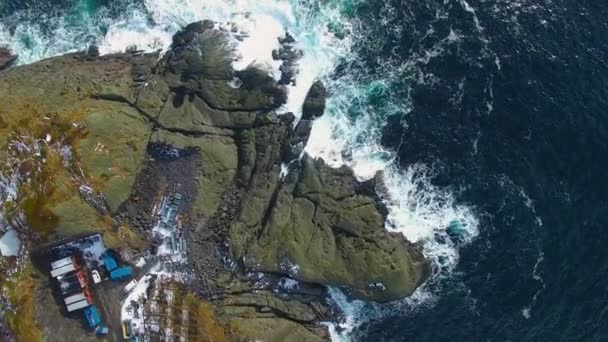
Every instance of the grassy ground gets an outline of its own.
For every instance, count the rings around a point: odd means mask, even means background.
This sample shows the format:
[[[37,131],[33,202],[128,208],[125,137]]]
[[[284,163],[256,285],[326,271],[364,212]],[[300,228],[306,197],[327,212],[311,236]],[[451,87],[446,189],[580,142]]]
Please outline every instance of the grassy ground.
[[[5,320],[11,330],[17,337],[19,341],[28,342],[37,342],[43,340],[43,336],[34,319],[35,302],[34,293],[35,295],[34,283],[31,274],[31,265],[28,264],[26,267],[4,281],[0,280],[0,285],[3,291],[7,296],[14,310],[6,312]]]

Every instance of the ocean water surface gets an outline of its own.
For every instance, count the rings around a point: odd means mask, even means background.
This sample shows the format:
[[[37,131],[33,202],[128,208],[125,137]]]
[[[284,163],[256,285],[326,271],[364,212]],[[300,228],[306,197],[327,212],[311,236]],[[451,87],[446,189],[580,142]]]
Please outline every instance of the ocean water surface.
[[[238,48],[237,69],[254,62],[276,70],[269,53],[285,30],[295,36],[304,53],[297,82],[283,111],[298,112],[309,85],[317,78],[324,80],[331,93],[325,116],[316,122],[306,151],[335,165],[350,164],[360,179],[370,179],[378,170],[385,173],[389,213],[386,228],[421,243],[434,268],[432,278],[409,299],[383,305],[348,300],[340,291],[332,288],[333,298],[347,314],[343,322],[331,326],[334,340],[377,341],[599,341],[608,339],[608,251],[608,183],[605,176],[608,161],[608,3],[604,1],[528,0],[326,0],[322,1],[184,0],[2,0],[0,7],[0,45],[7,45],[20,55],[19,63],[27,63],[97,44],[103,53],[121,51],[132,45],[150,51],[167,49],[173,33],[191,21],[206,19],[237,22],[250,35]]]

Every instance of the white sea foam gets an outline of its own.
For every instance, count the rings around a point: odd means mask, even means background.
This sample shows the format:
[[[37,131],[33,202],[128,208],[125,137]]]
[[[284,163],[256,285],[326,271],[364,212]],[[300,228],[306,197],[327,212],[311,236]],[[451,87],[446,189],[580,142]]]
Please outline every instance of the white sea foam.
[[[458,262],[458,246],[447,237],[447,227],[456,220],[463,226],[465,243],[477,234],[477,222],[470,208],[456,203],[452,192],[431,185],[432,170],[421,164],[411,165],[404,170],[397,167],[394,153],[381,146],[379,142],[388,115],[409,112],[407,99],[393,102],[391,72],[372,79],[349,73],[338,78],[330,77],[339,62],[356,58],[351,51],[352,42],[357,39],[357,20],[343,17],[340,6],[345,3],[326,2],[316,4],[294,1],[214,0],[144,0],[146,11],[132,6],[116,20],[107,23],[107,34],[97,27],[101,19],[83,21],[77,31],[56,17],[56,32],[45,36],[35,24],[23,23],[11,34],[0,22],[0,44],[8,45],[21,55],[20,63],[26,63],[65,52],[85,48],[90,43],[97,43],[103,53],[122,51],[133,45],[148,51],[168,48],[173,34],[188,23],[198,20],[210,19],[220,23],[237,22],[237,34],[243,34],[242,42],[235,47],[238,58],[234,63],[235,68],[242,69],[252,63],[266,65],[277,78],[278,63],[272,59],[272,49],[277,47],[277,38],[288,32],[296,38],[296,47],[303,51],[295,86],[290,86],[288,101],[281,111],[292,112],[299,116],[306,93],[315,79],[323,79],[332,95],[328,101],[325,116],[315,122],[306,151],[314,157],[321,157],[333,166],[348,165],[353,168],[357,177],[362,180],[371,178],[380,170],[384,171],[388,194],[385,200],[389,211],[386,229],[404,234],[409,240],[423,243],[425,255],[433,262],[434,279],[448,275]],[[408,299],[386,306],[380,306],[356,301],[351,303],[337,290],[331,290],[333,299],[347,314],[341,334],[333,327],[333,335],[336,339],[344,337],[361,322],[383,314],[405,311],[432,301],[433,294],[423,287]],[[413,57],[413,62],[402,67],[408,70],[442,52],[440,48]],[[369,94],[384,98],[382,110],[368,101]],[[344,37],[338,38],[330,32],[330,24],[339,25]],[[446,44],[456,39],[454,34],[445,39]],[[387,65],[387,71],[396,68]]]
[[[433,305],[435,298],[431,292],[424,288],[417,289],[411,296],[400,301],[383,304],[348,299],[346,295],[338,289],[334,288],[329,288],[329,294],[332,299],[341,309],[344,315],[343,319],[339,322],[323,322],[328,328],[332,342],[347,342],[351,340],[351,334],[362,322],[380,320],[385,317],[400,315],[412,314],[417,310],[424,308],[426,306]]]

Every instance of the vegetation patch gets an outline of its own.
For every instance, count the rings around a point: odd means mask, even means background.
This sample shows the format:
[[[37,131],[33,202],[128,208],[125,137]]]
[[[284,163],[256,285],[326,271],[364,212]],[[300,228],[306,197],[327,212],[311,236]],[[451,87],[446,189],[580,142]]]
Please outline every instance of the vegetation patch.
[[[35,308],[35,291],[33,279],[31,277],[31,265],[28,264],[24,269],[16,273],[11,277],[0,281],[3,296],[10,302],[10,309],[6,310],[4,319],[10,329],[17,337],[18,341],[29,342],[37,342],[43,340],[42,334],[38,327],[34,318]]]

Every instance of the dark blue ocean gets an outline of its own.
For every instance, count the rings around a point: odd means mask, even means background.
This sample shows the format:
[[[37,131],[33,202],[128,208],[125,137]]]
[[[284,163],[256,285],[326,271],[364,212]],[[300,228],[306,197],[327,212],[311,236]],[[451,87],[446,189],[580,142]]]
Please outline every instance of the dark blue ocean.
[[[406,72],[395,88],[411,92],[413,110],[407,114],[393,116],[384,130],[383,143],[398,150],[401,165],[423,161],[434,166],[434,183],[459,188],[459,200],[475,204],[480,223],[480,235],[461,251],[461,260],[451,280],[452,286],[444,286],[436,306],[366,325],[359,335],[363,341],[608,341],[608,184],[607,180],[608,152],[608,1],[470,1],[471,11],[457,1],[410,1],[368,1],[357,8],[357,14],[368,22],[369,40],[379,42],[372,50],[361,44],[361,68],[379,73],[384,72],[377,61],[388,59],[402,60],[435,45],[452,30],[460,36],[459,43],[442,45],[445,51],[427,63],[416,65],[424,74],[433,74],[433,80],[420,82]]]
[[[330,104],[329,118],[336,114],[347,122],[340,132],[349,146],[342,156],[347,162],[358,159],[371,138],[400,171],[411,170],[411,165],[424,165],[428,171],[419,191],[440,189],[461,206],[466,206],[477,222],[476,233],[465,243],[454,242],[458,257],[457,264],[444,273],[439,260],[429,290],[434,300],[368,317],[349,336],[358,341],[608,341],[608,128],[608,0],[406,0],[312,1],[290,1],[296,16],[319,18],[328,21],[313,27],[327,27],[340,43],[350,39],[348,56],[336,57],[334,69],[324,75],[335,98],[355,88],[358,95],[345,105]],[[0,35],[30,61],[100,42],[117,22],[131,22],[125,14],[140,11],[147,26],[170,30],[168,24],[159,22],[157,1],[84,1],[0,0]],[[446,236],[438,230],[428,238],[441,245]],[[303,34],[310,28],[296,19],[295,28]],[[169,1],[176,6],[206,1]]]

